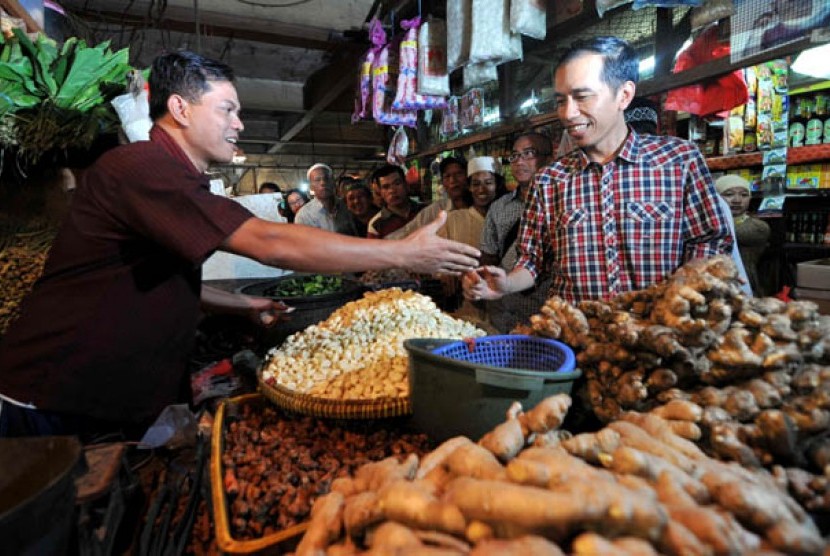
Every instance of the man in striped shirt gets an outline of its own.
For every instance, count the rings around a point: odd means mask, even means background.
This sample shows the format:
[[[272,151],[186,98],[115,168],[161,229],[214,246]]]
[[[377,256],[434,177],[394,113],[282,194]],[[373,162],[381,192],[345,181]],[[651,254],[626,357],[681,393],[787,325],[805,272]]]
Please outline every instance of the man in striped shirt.
[[[711,178],[702,155],[692,143],[677,138],[639,135],[625,124],[624,111],[634,97],[638,72],[638,57],[627,42],[614,37],[601,37],[575,45],[565,54],[556,71],[554,88],[559,120],[576,149],[544,168],[535,178],[522,219],[519,235],[519,261],[509,274],[496,266],[485,266],[467,274],[464,280],[465,296],[471,299],[494,299],[532,287],[541,269],[549,263],[552,279],[550,293],[572,302],[588,299],[608,299],[627,291],[641,289],[668,276],[687,260],[731,252],[732,239]]]

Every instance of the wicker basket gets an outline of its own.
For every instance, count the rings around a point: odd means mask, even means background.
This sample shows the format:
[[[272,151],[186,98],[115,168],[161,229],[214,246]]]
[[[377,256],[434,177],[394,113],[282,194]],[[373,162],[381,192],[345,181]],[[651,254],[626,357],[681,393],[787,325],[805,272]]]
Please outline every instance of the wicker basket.
[[[278,385],[269,385],[262,379],[261,370],[258,376],[259,390],[268,399],[282,409],[316,417],[343,419],[371,419],[396,417],[411,414],[412,410],[409,397],[387,398],[360,400],[339,400],[317,397],[293,391]]]

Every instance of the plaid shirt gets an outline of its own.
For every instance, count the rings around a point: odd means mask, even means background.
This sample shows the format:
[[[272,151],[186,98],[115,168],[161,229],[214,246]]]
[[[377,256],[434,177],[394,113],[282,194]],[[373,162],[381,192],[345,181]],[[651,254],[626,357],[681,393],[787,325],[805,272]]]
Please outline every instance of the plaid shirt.
[[[639,135],[631,131],[615,159],[603,166],[589,161],[581,150],[575,150],[537,173],[523,217],[519,238],[519,266],[525,267],[535,279],[539,268],[549,267],[552,274],[551,295],[558,295],[571,302],[587,299],[607,299],[626,291],[642,289],[668,276],[687,260],[730,252],[732,241],[725,216],[717,202],[717,194],[703,157],[692,143],[671,137]]]

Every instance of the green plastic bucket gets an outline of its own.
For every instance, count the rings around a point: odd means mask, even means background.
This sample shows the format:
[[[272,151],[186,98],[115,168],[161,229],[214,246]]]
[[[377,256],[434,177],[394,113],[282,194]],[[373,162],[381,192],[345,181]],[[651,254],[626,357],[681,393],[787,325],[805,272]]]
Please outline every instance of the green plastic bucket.
[[[520,335],[482,337],[467,341],[439,339],[411,339],[404,342],[409,355],[409,377],[413,427],[439,442],[451,437],[461,435],[477,440],[505,419],[506,411],[514,401],[519,401],[525,409],[529,409],[545,398],[558,393],[570,393],[574,381],[581,376],[581,371],[575,367],[573,352],[568,346],[554,340]]]

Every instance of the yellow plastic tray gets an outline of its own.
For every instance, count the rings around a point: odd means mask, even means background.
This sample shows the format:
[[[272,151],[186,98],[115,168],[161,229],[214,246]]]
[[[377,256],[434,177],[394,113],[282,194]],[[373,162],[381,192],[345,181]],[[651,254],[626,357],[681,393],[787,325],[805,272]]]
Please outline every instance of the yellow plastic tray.
[[[229,518],[230,510],[224,489],[223,480],[222,457],[224,449],[224,432],[227,407],[232,404],[240,405],[259,402],[263,397],[259,394],[249,394],[226,400],[220,404],[216,414],[212,431],[211,446],[210,473],[215,532],[218,548],[223,552],[229,554],[279,554],[293,550],[308,526],[306,522],[275,533],[251,540],[239,540],[232,537]]]

